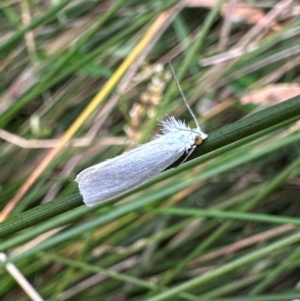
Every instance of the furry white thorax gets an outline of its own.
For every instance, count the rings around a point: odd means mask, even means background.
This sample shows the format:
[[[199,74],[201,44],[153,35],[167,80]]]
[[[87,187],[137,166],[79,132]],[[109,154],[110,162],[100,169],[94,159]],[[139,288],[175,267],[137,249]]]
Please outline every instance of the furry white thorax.
[[[160,123],[163,126],[162,131],[163,134],[167,134],[171,132],[175,132],[179,130],[184,130],[191,131],[192,129],[187,125],[186,125],[185,121],[179,120],[172,116],[173,117],[169,117],[165,120]]]
[[[196,141],[200,138],[203,140],[208,136],[200,130],[202,129],[196,128],[192,128],[183,121],[179,120],[172,116],[161,122],[162,128],[162,134],[158,135],[161,142],[160,143],[172,144],[176,143],[178,152],[182,152],[189,153],[193,151],[197,145]]]
[[[167,134],[172,132],[183,131],[189,131],[195,133],[197,133],[203,140],[207,138],[207,134],[204,133],[199,127],[195,128],[191,128],[190,126],[186,125],[185,121],[177,119],[174,116],[170,117],[169,117],[165,120],[159,123],[163,126],[162,131],[163,134]]]

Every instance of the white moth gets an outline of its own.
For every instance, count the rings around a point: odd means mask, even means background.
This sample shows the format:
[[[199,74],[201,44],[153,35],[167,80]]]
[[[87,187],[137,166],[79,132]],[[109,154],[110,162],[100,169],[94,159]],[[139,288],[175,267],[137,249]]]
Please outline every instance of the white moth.
[[[79,173],[76,178],[84,203],[88,206],[93,206],[113,198],[131,190],[139,186],[153,177],[163,171],[185,154],[184,162],[194,150],[208,136],[201,129],[179,86],[180,91],[186,105],[197,125],[197,128],[192,129],[183,121],[170,117],[166,120],[161,122],[163,134],[151,141],[123,154],[90,167]],[[174,73],[175,80],[177,80]]]

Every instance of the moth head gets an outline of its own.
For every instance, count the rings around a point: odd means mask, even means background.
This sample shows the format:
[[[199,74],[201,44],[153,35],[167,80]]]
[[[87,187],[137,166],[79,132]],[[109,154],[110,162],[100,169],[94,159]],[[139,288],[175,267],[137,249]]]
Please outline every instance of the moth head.
[[[203,139],[200,135],[196,135],[198,136],[195,136],[194,143],[194,145],[198,146],[199,145],[202,143]]]

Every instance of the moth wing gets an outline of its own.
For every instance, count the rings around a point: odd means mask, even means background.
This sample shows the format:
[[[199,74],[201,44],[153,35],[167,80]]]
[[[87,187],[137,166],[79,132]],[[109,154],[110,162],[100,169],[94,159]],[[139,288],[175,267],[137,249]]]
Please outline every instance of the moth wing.
[[[76,180],[78,183],[80,192],[86,205],[91,206],[110,199],[135,188],[159,173],[164,170],[182,156],[185,150],[179,142],[163,143],[163,136],[157,139],[140,146],[126,153],[93,166],[84,170],[77,176]]]

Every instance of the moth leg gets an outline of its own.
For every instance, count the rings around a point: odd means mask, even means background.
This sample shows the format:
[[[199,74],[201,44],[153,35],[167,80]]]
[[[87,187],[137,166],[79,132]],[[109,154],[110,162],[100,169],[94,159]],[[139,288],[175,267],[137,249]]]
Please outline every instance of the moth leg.
[[[184,159],[178,166],[181,166],[189,157],[194,151],[197,146],[196,145],[192,145],[191,148]]]

